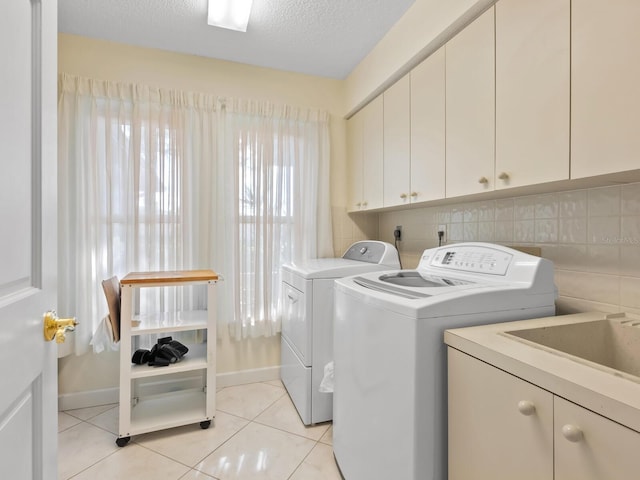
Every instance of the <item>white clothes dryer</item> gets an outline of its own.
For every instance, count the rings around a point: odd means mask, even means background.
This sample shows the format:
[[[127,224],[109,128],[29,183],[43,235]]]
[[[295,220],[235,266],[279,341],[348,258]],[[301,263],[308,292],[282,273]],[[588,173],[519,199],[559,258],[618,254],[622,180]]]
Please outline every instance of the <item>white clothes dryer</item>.
[[[359,241],[350,246],[341,258],[325,258],[315,259],[299,264],[284,265],[282,269],[282,321],[281,344],[281,378],[304,424],[308,425],[332,420],[333,393],[318,391],[324,375],[324,368],[333,358],[333,317],[334,279],[346,276],[399,267],[399,257],[396,248],[388,243],[377,241]]]
[[[441,480],[447,478],[447,406],[446,353],[443,337],[445,329],[554,315],[556,294],[552,262],[498,245],[478,243],[461,243],[424,251],[417,269],[369,273],[336,280],[334,338],[335,384],[333,430],[333,447],[338,466],[346,480]]]

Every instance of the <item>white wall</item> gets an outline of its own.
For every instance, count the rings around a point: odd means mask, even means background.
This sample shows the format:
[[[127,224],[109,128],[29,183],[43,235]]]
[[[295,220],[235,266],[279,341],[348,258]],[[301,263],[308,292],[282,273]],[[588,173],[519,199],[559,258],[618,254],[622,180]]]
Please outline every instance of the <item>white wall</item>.
[[[344,81],[285,72],[199,57],[136,47],[66,34],[59,34],[59,71],[93,78],[151,85],[167,88],[210,93],[225,96],[268,100],[277,103],[326,109],[331,115],[331,134],[332,206],[338,223],[346,201],[346,149],[344,111]],[[67,356],[59,360],[59,389],[61,396],[91,390],[109,389],[118,386],[118,355],[112,352],[79,356]],[[250,339],[237,343],[227,336],[218,339],[218,374],[279,366],[280,337]],[[336,228],[336,249],[340,248],[340,228]]]

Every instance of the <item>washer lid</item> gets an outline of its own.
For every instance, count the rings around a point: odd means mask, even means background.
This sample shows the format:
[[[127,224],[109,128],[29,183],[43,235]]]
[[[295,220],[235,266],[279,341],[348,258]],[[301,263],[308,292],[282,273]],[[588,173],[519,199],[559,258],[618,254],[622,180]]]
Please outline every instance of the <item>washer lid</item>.
[[[356,284],[366,289],[387,294],[404,299],[426,299],[432,297],[437,297],[454,292],[482,287],[486,285],[470,281],[425,274],[418,271],[405,271],[401,270],[378,274],[365,274],[345,279],[345,281],[351,280]]]
[[[475,283],[475,282],[420,273],[419,271],[399,271],[379,276],[379,280],[383,282],[401,286],[418,288],[431,287],[441,287],[465,285]]]

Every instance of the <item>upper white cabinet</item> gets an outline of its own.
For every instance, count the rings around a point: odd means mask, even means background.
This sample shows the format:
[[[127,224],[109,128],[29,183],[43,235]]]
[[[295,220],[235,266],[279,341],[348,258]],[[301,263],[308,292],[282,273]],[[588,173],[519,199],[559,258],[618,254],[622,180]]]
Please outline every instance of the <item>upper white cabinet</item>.
[[[572,2],[572,25],[571,178],[580,178],[640,168],[640,136],[639,131],[640,89],[640,2],[636,0],[581,0]]]
[[[395,206],[443,198],[445,193],[445,49],[441,48],[395,84],[384,93],[384,206]]]
[[[453,197],[486,191],[494,189],[495,133],[495,90],[494,7],[492,7],[447,43],[445,47],[446,51],[446,197]]]
[[[434,53],[412,70],[410,76],[411,80],[410,171],[410,203],[440,199],[445,197],[445,51],[444,46]]]
[[[537,184],[569,178],[570,82],[570,0],[500,0],[496,5],[496,128],[495,189]]]
[[[383,205],[383,97],[378,97],[363,109],[364,116],[363,121],[363,137],[364,141],[363,148],[363,166],[362,173],[364,181],[363,184],[363,209],[381,208]]]
[[[383,97],[379,96],[351,118],[347,123],[348,127],[348,141],[350,188],[350,199],[348,209],[350,211],[365,210],[383,207]]]
[[[350,159],[352,174],[351,211],[402,205],[555,182],[557,188],[570,187],[565,181],[614,173],[634,171],[629,180],[637,179],[640,172],[640,138],[638,123],[640,108],[640,0],[500,0],[366,107],[349,121]]]
[[[349,181],[348,186],[348,194],[349,198],[348,203],[348,210],[353,211],[360,210],[362,205],[363,191],[363,178],[362,174],[363,162],[363,121],[364,115],[362,110],[350,118],[347,122],[348,164],[348,177]]]
[[[406,75],[383,93],[384,105],[384,126],[383,130],[384,156],[383,164],[384,206],[394,206],[410,203],[411,193],[411,178],[413,174],[410,170],[410,75]]]

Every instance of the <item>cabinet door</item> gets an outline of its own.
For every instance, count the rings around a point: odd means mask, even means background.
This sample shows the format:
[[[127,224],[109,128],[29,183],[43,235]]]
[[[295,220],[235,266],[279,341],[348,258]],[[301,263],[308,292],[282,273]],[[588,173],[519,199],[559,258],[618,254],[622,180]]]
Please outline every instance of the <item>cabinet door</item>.
[[[637,89],[640,84],[640,27],[640,2],[636,0],[580,0],[572,3],[572,14],[571,157],[571,178],[579,178],[639,168],[640,136],[638,132],[638,113],[640,109],[640,96]]]
[[[449,460],[449,480],[489,479],[494,480],[553,480],[553,395],[548,392],[454,349],[448,348],[449,378],[448,382]]]
[[[598,480],[631,479],[638,478],[640,470],[640,434],[621,425],[558,397],[554,399],[555,418],[554,422],[555,450],[555,480]]]
[[[569,143],[570,25],[570,0],[501,0],[496,6],[496,169],[495,189],[499,189],[569,179]]]
[[[370,103],[362,110],[363,116],[363,163],[362,176],[363,186],[362,209],[382,208],[383,204],[383,96],[380,95]]]
[[[446,196],[451,197],[493,190],[495,151],[495,76],[494,7],[492,7],[447,43],[445,47],[446,51]]]
[[[443,47],[435,52],[411,71],[411,114],[410,181],[411,189],[410,202],[417,202],[445,198],[445,52]]]
[[[348,159],[348,176],[349,180],[348,185],[348,202],[347,211],[353,211],[360,210],[362,205],[363,191],[363,180],[362,176],[363,162],[363,118],[364,114],[361,110],[347,121]]]
[[[384,92],[384,173],[383,177],[384,199],[384,206],[391,206],[408,204],[410,199],[410,82],[408,74]]]

